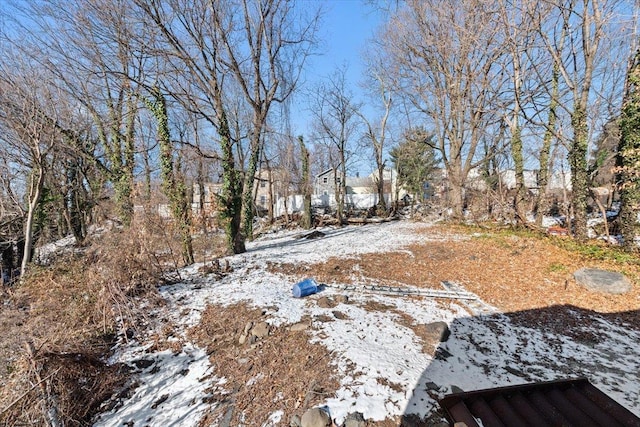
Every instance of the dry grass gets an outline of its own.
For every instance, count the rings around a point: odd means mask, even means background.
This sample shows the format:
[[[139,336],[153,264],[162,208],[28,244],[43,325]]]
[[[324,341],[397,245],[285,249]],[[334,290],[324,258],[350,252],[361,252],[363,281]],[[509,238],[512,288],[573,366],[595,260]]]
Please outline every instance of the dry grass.
[[[168,268],[174,270],[180,265],[172,256],[171,245],[163,234],[165,229],[149,222],[145,227],[132,228],[124,232],[114,228],[79,251],[71,252],[46,267],[34,267],[16,287],[7,290],[0,319],[4,334],[0,342],[0,425],[48,425],[46,413],[51,412],[66,426],[91,426],[91,418],[101,403],[121,387],[126,377],[124,369],[120,366],[108,366],[102,361],[111,350],[117,336],[126,337],[136,333],[139,327],[147,323],[141,301],[161,303],[155,288]]]
[[[514,312],[543,308],[556,305],[569,305],[602,313],[620,313],[638,310],[640,303],[640,263],[620,262],[613,256],[608,259],[597,259],[564,247],[561,238],[551,238],[532,235],[517,235],[500,232],[494,233],[461,227],[442,225],[425,231],[425,243],[412,245],[402,252],[368,254],[355,259],[331,259],[324,263],[309,265],[278,264],[269,266],[271,270],[303,276],[312,274],[316,280],[326,283],[349,283],[354,275],[365,281],[369,279],[382,283],[440,289],[441,281],[454,281],[460,283],[467,289],[504,312]],[[584,267],[623,272],[634,284],[632,291],[623,295],[614,295],[587,291],[576,283],[572,276],[575,271]],[[437,240],[430,239],[435,234],[440,235]]]
[[[150,216],[125,233],[112,231],[77,255],[71,255],[48,268],[36,270],[6,296],[0,317],[0,325],[4,333],[0,345],[0,425],[43,425],[47,399],[54,397],[60,417],[70,426],[87,426],[96,408],[116,390],[122,390],[126,372],[119,366],[107,367],[100,360],[109,350],[115,336],[134,334],[149,321],[140,307],[142,301],[162,304],[154,288],[168,270],[177,272],[181,264],[180,246],[170,228],[158,219]],[[446,280],[458,282],[520,323],[553,329],[559,333],[579,332],[581,328],[567,328],[577,317],[570,310],[581,311],[580,322],[589,322],[590,314],[601,313],[610,319],[638,328],[640,263],[621,262],[615,257],[592,257],[556,240],[530,235],[511,235],[495,230],[470,229],[452,226],[439,226],[425,231],[425,243],[413,245],[406,251],[382,254],[370,254],[350,259],[334,259],[315,265],[273,264],[269,269],[299,276],[310,276],[321,282],[350,283],[355,275],[361,281],[441,289],[440,282]],[[263,311],[237,305],[229,307],[208,306],[199,325],[188,335],[209,351],[217,375],[230,381],[222,386],[211,386],[212,400],[219,404],[201,423],[207,426],[217,419],[230,416],[231,424],[262,425],[271,413],[274,401],[286,408],[283,423],[287,425],[291,417],[319,404],[338,389],[339,383],[330,353],[320,344],[310,344],[308,331],[293,332],[287,326],[271,327],[268,336],[241,344],[239,340],[249,322],[256,324],[266,320]],[[624,272],[635,283],[631,293],[619,296],[588,292],[572,280],[572,272],[583,267],[595,267]],[[211,261],[224,252],[222,237],[202,235],[194,243],[199,261]],[[368,424],[379,427],[426,425],[417,420],[398,418]],[[381,305],[369,304],[365,308],[373,311],[390,309]],[[334,320],[329,317],[308,319],[309,323]],[[25,351],[25,342],[34,342],[34,352]],[[435,347],[424,338],[426,352]],[[413,323],[399,314],[408,327]],[[599,339],[575,335],[575,339]]]
[[[355,276],[361,282],[372,282],[399,286],[408,285],[426,288],[442,289],[441,281],[460,282],[465,288],[509,315],[518,324],[550,330],[576,340],[594,342],[603,337],[584,336],[584,328],[594,323],[597,317],[601,316],[612,322],[640,329],[640,264],[636,261],[621,261],[615,250],[608,256],[589,256],[593,251],[586,251],[568,244],[561,238],[551,238],[537,235],[506,233],[502,231],[446,225],[442,225],[425,230],[425,243],[412,245],[402,252],[369,254],[349,259],[331,259],[326,262],[311,265],[293,264],[271,264],[269,270],[301,277],[310,276],[322,283],[350,283]],[[632,291],[624,295],[612,295],[589,291],[577,284],[571,275],[577,270],[585,267],[624,272],[634,284]],[[377,427],[400,426],[426,426],[431,422],[402,417],[369,424]],[[364,307],[373,311],[388,310],[389,307],[371,304]],[[424,351],[433,351],[434,347],[425,341]],[[440,418],[436,413],[432,419],[436,421]],[[412,319],[404,319],[408,326]]]

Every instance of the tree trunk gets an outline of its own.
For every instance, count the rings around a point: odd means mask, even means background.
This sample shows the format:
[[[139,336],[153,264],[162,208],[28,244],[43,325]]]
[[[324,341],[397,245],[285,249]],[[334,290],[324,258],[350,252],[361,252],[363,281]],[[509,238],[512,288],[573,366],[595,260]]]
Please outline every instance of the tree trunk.
[[[242,210],[244,235],[246,239],[250,241],[253,240],[253,230],[254,208],[253,199],[255,175],[257,171],[260,155],[260,133],[257,127],[254,131],[256,134],[252,137],[251,150],[249,158],[249,162],[245,176],[243,193],[242,198]]]
[[[543,218],[548,209],[547,193],[548,187],[551,146],[555,131],[557,119],[557,114],[559,87],[559,69],[558,65],[554,65],[552,76],[552,83],[551,98],[549,106],[549,111],[546,128],[543,139],[543,143],[540,150],[539,159],[538,193],[536,201],[536,226],[542,227]]]
[[[449,205],[452,210],[452,217],[456,220],[462,220],[464,215],[464,195],[461,165],[455,163],[457,162],[450,161],[447,170],[449,185],[449,189],[448,193],[449,199]]]
[[[524,164],[522,151],[523,147],[520,128],[516,116],[515,121],[512,131],[511,143],[513,162],[514,160],[515,178],[514,210],[515,212],[517,224],[523,225],[526,221],[526,212],[524,212],[525,191],[524,176]]]
[[[243,253],[246,251],[245,244],[245,239],[241,231],[242,205],[242,183],[240,173],[235,167],[233,148],[233,143],[230,132],[229,123],[225,112],[221,110],[218,117],[219,125],[220,145],[222,153],[223,183],[222,192],[218,196],[220,216],[223,221],[227,240],[227,247],[230,252],[236,254]]]
[[[31,256],[33,248],[33,234],[35,214],[40,202],[45,177],[42,168],[38,166],[33,168],[31,179],[31,183],[29,203],[27,214],[27,218],[24,231],[24,247],[21,265],[21,276],[26,273],[28,264],[31,262]]]
[[[298,137],[301,152],[302,164],[302,180],[301,184],[303,197],[303,213],[301,221],[301,226],[305,229],[310,229],[312,226],[311,192],[310,186],[311,182],[309,159],[309,153],[307,149],[302,136]]]
[[[378,180],[377,185],[378,203],[377,214],[381,216],[385,214],[387,209],[386,202],[384,196],[384,163],[378,161]]]
[[[587,155],[588,131],[586,113],[585,109],[581,105],[577,105],[571,116],[571,122],[573,130],[573,138],[570,151],[568,156],[572,174],[571,178],[572,186],[572,204],[574,216],[573,224],[574,230],[574,237],[579,241],[586,241],[587,237],[587,207],[588,185]]]
[[[173,156],[174,148],[171,142],[166,101],[160,90],[156,88],[153,92],[154,101],[148,101],[147,106],[154,116],[157,122],[157,133],[160,149],[160,160],[163,191],[169,200],[171,211],[178,228],[180,234],[182,246],[182,256],[185,264],[189,265],[194,263],[194,258],[191,234],[191,218],[186,188],[184,181],[181,177],[177,176],[174,166]]]

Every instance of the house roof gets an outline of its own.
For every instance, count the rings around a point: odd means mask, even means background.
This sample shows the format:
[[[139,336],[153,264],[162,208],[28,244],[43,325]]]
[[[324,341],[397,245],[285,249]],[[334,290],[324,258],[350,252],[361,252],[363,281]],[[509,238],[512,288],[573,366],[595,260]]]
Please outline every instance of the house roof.
[[[347,177],[346,180],[346,185],[352,187],[370,187],[374,185],[376,183],[369,177]]]
[[[329,173],[333,171],[334,169],[335,168],[330,168],[326,170],[321,172],[321,173],[316,176],[319,177],[320,177]]]
[[[450,394],[441,399],[439,403],[452,423],[463,422],[469,427],[524,426],[601,426],[605,427],[622,426],[640,426],[640,418],[596,388],[585,377],[580,379],[553,381]]]

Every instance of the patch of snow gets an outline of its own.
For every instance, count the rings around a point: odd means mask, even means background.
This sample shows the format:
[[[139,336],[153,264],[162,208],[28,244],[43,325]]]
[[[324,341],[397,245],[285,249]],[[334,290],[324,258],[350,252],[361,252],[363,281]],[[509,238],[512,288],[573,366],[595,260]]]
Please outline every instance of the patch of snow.
[[[209,407],[203,400],[207,395],[206,390],[208,386],[206,379],[212,380],[212,367],[205,351],[188,343],[179,354],[168,350],[148,353],[145,348],[132,346],[118,355],[117,361],[131,364],[142,359],[154,362],[137,377],[139,386],[135,388],[123,407],[101,415],[93,426],[100,427],[118,427],[128,423],[132,425],[154,425],[197,426],[199,421]]]
[[[332,352],[334,365],[341,380],[339,390],[324,402],[339,424],[349,413],[360,411],[366,419],[379,420],[405,414],[429,415],[436,406],[436,399],[450,393],[454,386],[469,390],[586,375],[597,387],[640,416],[640,386],[638,352],[631,343],[640,342],[640,333],[616,327],[603,319],[594,334],[607,337],[598,344],[577,342],[546,331],[514,325],[507,316],[498,314],[470,317],[463,306],[453,301],[447,304],[424,297],[409,297],[368,292],[346,292],[338,286],[358,284],[358,268],[354,270],[354,282],[326,288],[319,293],[303,298],[292,298],[292,286],[302,278],[267,272],[268,263],[312,263],[326,261],[332,257],[346,258],[368,253],[406,250],[410,243],[441,239],[436,233],[422,233],[429,225],[407,222],[393,222],[384,224],[322,229],[326,237],[310,240],[297,238],[304,232],[279,232],[248,244],[248,253],[226,258],[234,270],[220,280],[200,276],[197,264],[181,271],[182,283],[160,288],[167,301],[167,313],[180,328],[196,325],[207,304],[227,305],[242,302],[265,309],[267,322],[276,327],[297,323],[305,316],[331,316],[335,310],[345,315],[330,322],[315,321],[308,331],[312,341],[324,345]],[[119,349],[117,360],[130,364],[141,358],[152,359],[155,364],[138,375],[139,386],[120,409],[100,417],[97,426],[114,426],[134,420],[136,424],[197,426],[199,418],[206,409],[207,386],[214,382],[221,387],[227,379],[215,377],[215,371],[203,350],[188,344],[180,354],[153,351],[133,343]],[[439,346],[434,358],[416,333],[416,329],[436,320],[449,323],[452,336]],[[320,297],[349,294],[349,303],[327,309],[315,304]],[[284,413],[275,400],[273,413],[262,426],[282,425]],[[388,306],[384,311],[367,310],[365,306],[373,303]],[[258,373],[249,383],[262,381]],[[158,402],[166,394],[166,400]]]
[[[282,419],[284,415],[284,411],[280,410],[278,410],[271,414],[268,419],[266,423],[263,424],[262,427],[274,427],[278,425]]]
[[[38,263],[43,264],[48,264],[53,256],[60,253],[72,250],[76,242],[74,235],[70,235],[51,243],[46,244],[36,248],[35,253],[35,259]]]

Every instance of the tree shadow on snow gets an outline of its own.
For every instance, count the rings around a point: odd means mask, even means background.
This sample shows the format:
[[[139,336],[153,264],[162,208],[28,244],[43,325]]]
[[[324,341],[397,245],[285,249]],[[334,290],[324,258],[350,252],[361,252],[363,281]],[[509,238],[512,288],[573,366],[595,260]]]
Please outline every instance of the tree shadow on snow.
[[[370,227],[381,226],[378,224],[367,224],[365,225],[352,225],[339,228],[326,230],[327,229],[320,230],[324,235],[324,236],[311,239],[306,238],[303,236],[310,233],[314,230],[302,231],[284,238],[278,238],[276,242],[269,242],[268,240],[256,242],[255,246],[247,248],[247,253],[256,253],[267,250],[272,249],[302,248],[306,246],[313,245],[318,239],[331,239],[331,238],[360,232],[362,227]],[[354,244],[357,243],[354,239]]]
[[[569,305],[557,305],[544,308],[507,313],[458,318],[449,324],[451,336],[438,345],[433,360],[424,370],[412,392],[400,425],[409,427],[447,425],[437,400],[453,392],[468,391],[544,381],[584,377],[610,397],[636,414],[640,415],[640,351],[636,343],[640,342],[639,310],[605,314]]]

